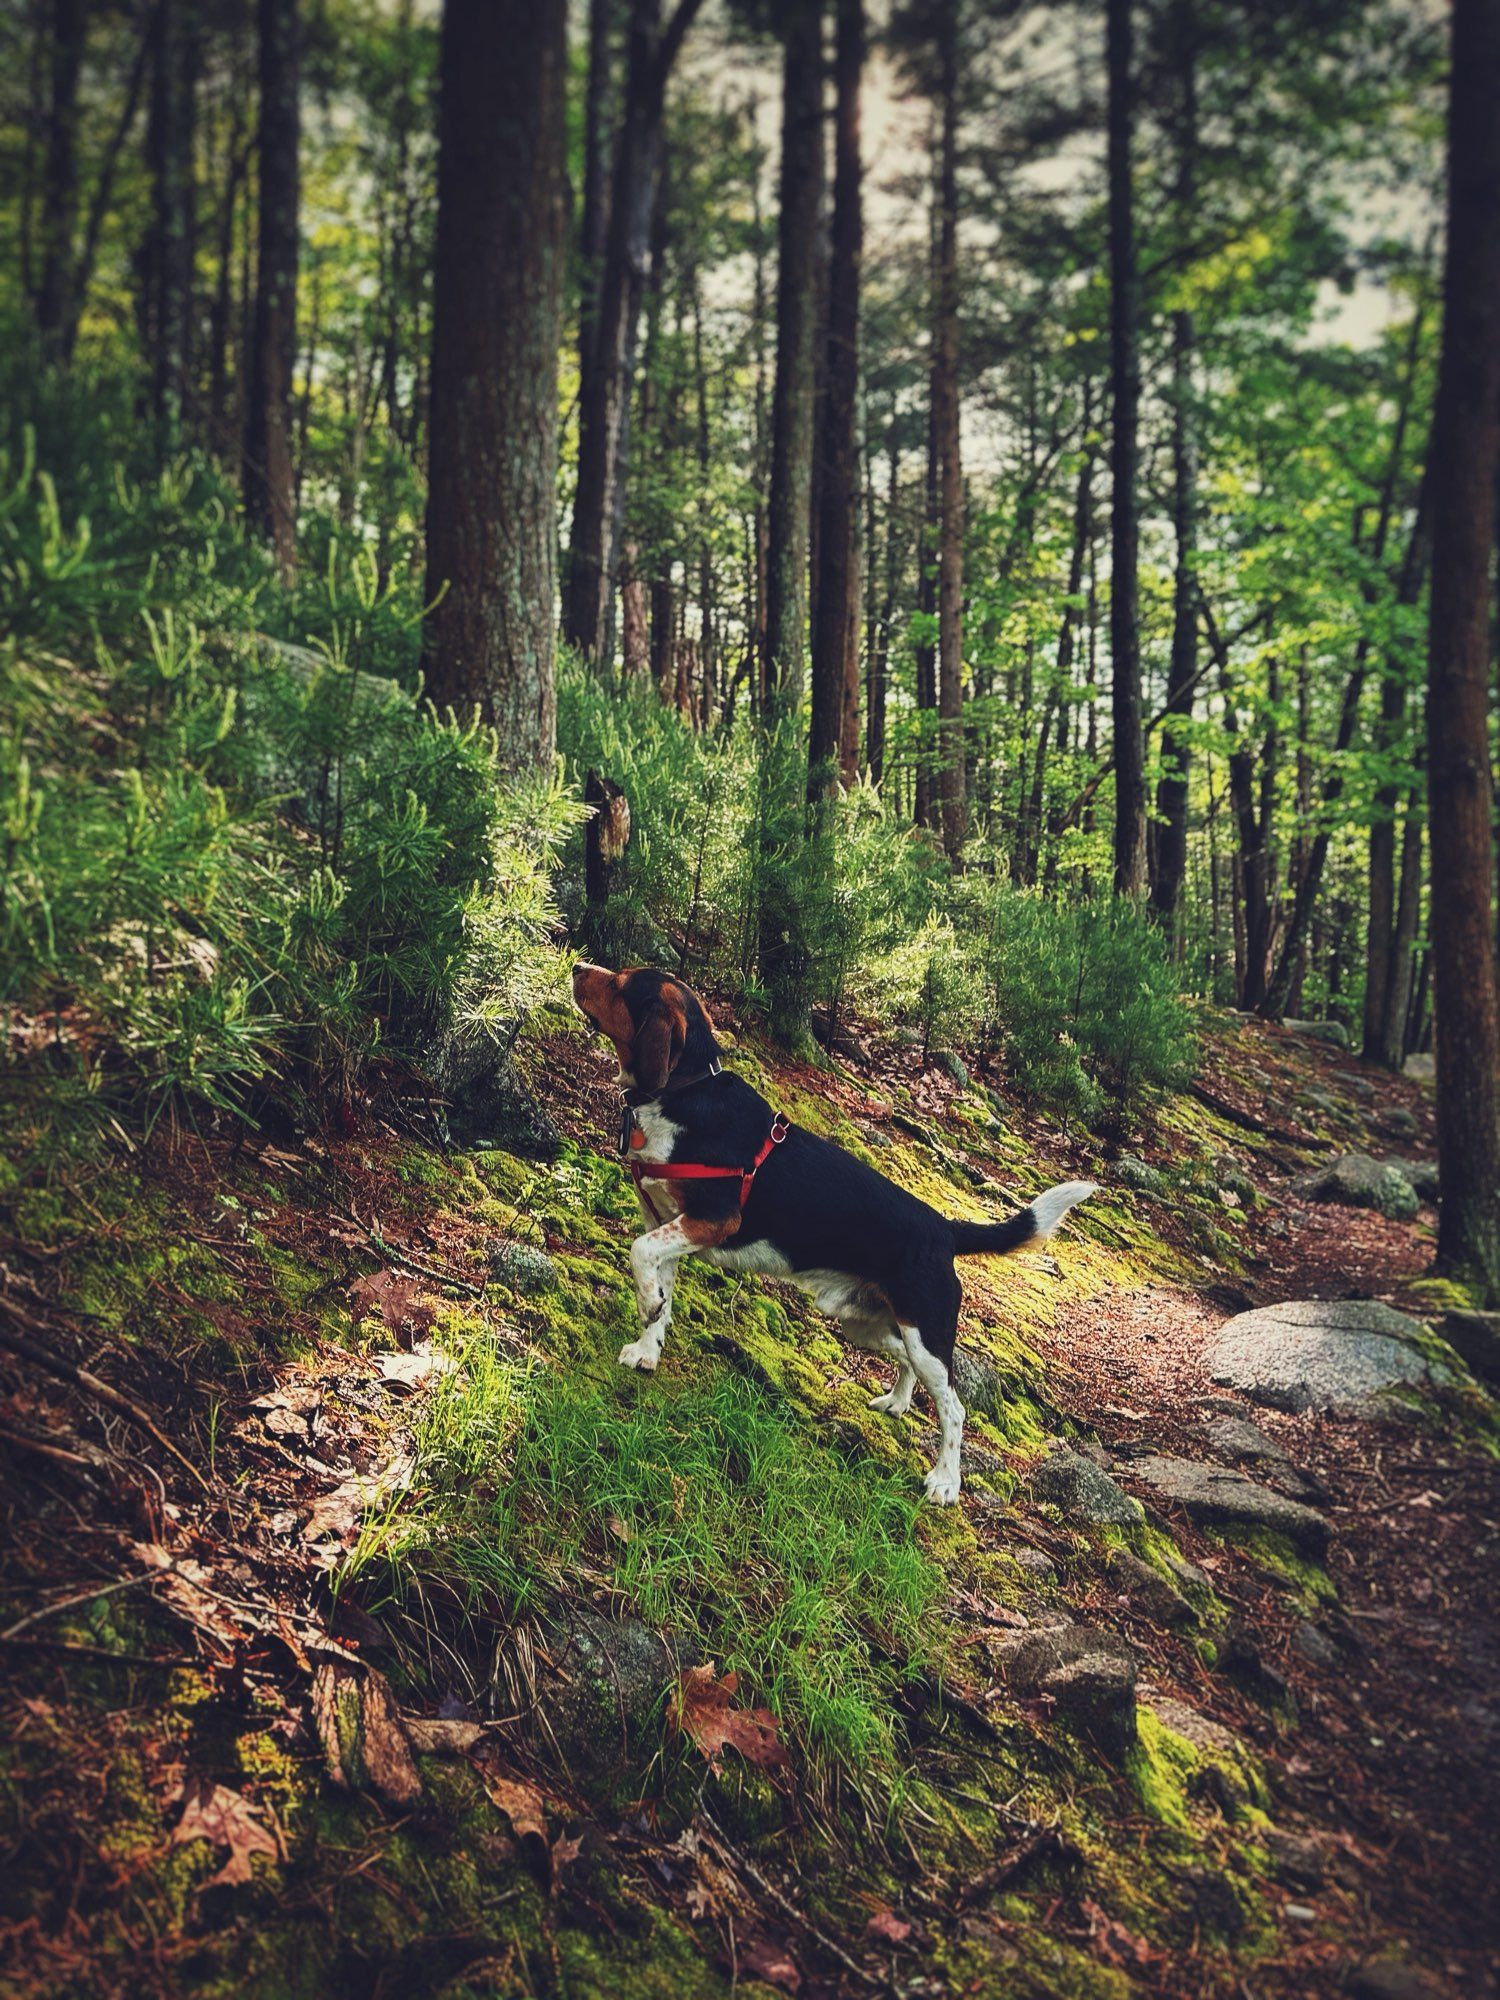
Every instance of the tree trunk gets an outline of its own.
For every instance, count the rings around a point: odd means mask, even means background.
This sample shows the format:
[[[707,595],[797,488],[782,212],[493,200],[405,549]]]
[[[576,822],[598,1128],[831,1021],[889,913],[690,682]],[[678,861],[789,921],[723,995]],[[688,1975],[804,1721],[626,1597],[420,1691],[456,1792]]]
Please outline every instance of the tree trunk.
[[[764,734],[761,776],[759,956],[775,1034],[784,1041],[799,1042],[807,1033],[807,948],[795,869],[803,846],[802,799],[806,784],[794,772],[787,722],[797,707],[803,679],[816,353],[816,270],[823,170],[822,8],[805,0],[790,17],[784,30],[783,109],[776,309],[777,345],[772,417],[772,452],[768,519]]]
[[[41,273],[35,311],[44,354],[63,359],[67,331],[73,321],[75,282],[75,238],[79,182],[78,144],[80,119],[79,90],[87,13],[85,0],[51,0],[48,22],[50,81],[41,221]]]
[[[919,826],[930,829],[935,823],[933,770],[935,751],[932,731],[927,719],[935,714],[937,703],[937,649],[935,633],[938,603],[938,559],[941,459],[935,399],[929,394],[922,519],[918,539],[918,576],[916,606],[922,628],[914,658],[918,734],[914,787],[914,821]]]
[[[848,742],[848,689],[857,686],[860,595],[858,514],[859,504],[858,398],[862,213],[860,139],[860,97],[864,52],[864,0],[837,0],[835,66],[835,175],[829,268],[825,384],[821,433],[818,555],[819,577],[813,630],[808,785],[809,800],[826,796],[839,776],[849,785],[857,778],[857,694],[853,746]]]
[[[258,263],[248,370],[248,403],[243,474],[245,507],[250,524],[271,541],[283,577],[291,578],[296,568],[296,527],[291,404],[295,360],[299,218],[300,80],[301,28],[298,0],[259,0],[258,31],[260,102],[258,150],[260,197]]]
[[[1369,838],[1366,971],[1363,1018],[1362,1055],[1365,1060],[1400,1067],[1401,1052],[1391,1059],[1392,1045],[1404,1040],[1404,1026],[1393,1028],[1392,1008],[1396,1000],[1396,825],[1402,792],[1399,777],[1384,777],[1375,790]],[[1376,746],[1385,764],[1399,755],[1407,720],[1409,664],[1401,649],[1394,649],[1387,659],[1381,684]],[[1417,519],[1408,545],[1397,590],[1397,605],[1412,606],[1419,598],[1427,557],[1427,490],[1424,478]],[[1409,975],[1400,998],[1400,1019],[1404,1025],[1405,995],[1409,990]]]
[[[610,213],[610,155],[614,138],[615,90],[613,35],[619,0],[590,0],[587,75],[584,118],[584,159],[582,207],[579,237],[579,302],[578,345],[580,385],[588,378],[597,339],[598,309]]]
[[[1500,119],[1500,10],[1492,0],[1454,0],[1450,85],[1448,223],[1444,292],[1444,325],[1431,449],[1433,542],[1427,716],[1433,1001],[1436,1019],[1436,1103],[1441,1195],[1437,1262],[1448,1272],[1472,1271],[1491,1302],[1500,1298],[1500,1006],[1497,1001],[1493,906],[1492,785],[1488,742],[1490,575],[1500,463]]]
[[[943,844],[951,863],[960,864],[967,826],[963,724],[962,647],[964,500],[960,443],[959,318],[957,235],[958,0],[943,0],[937,29],[941,104],[937,189],[938,242],[933,340],[933,403],[940,461],[940,517],[938,555],[938,615],[939,627],[937,705],[939,722],[937,777]]]
[[[794,709],[802,687],[806,615],[806,551],[810,505],[816,326],[815,279],[823,165],[821,17],[817,6],[803,3],[786,30],[783,71],[784,91],[776,303],[777,350],[772,416],[772,452],[768,525],[766,679],[771,708]]]
[[[898,578],[898,549],[897,522],[900,458],[894,418],[888,443],[888,467],[883,552],[883,579],[875,632],[867,654],[866,757],[872,783],[878,787],[884,784],[887,726],[888,666]],[[874,564],[873,514],[868,559]]]
[[[500,759],[513,771],[550,766],[555,744],[554,650],[556,569],[557,356],[560,342],[567,178],[565,99],[567,63],[566,0],[446,0],[441,40],[437,232],[435,252],[427,595],[437,604],[428,624],[428,685],[434,701],[480,712],[498,731]]]
[[[1137,896],[1145,887],[1147,813],[1141,701],[1138,608],[1138,533],[1139,275],[1134,225],[1131,153],[1133,117],[1132,60],[1132,0],[1107,0],[1109,262],[1111,295],[1112,501],[1110,614],[1115,777],[1114,884],[1117,893]]]
[[[1179,941],[1178,906],[1187,867],[1190,752],[1188,735],[1173,725],[1191,720],[1197,676],[1196,531],[1197,448],[1194,373],[1197,328],[1191,309],[1179,308],[1172,314],[1172,439],[1175,558],[1173,620],[1163,744],[1165,767],[1158,784],[1155,862],[1151,886],[1151,904],[1173,944]],[[1180,95],[1175,202],[1178,228],[1187,242],[1196,221],[1197,110],[1194,0],[1178,0],[1175,16]]]
[[[651,223],[660,161],[666,85],[681,42],[702,0],[682,0],[666,28],[661,22],[661,0],[632,0],[629,26],[626,90],[614,163],[596,317],[579,391],[579,457],[563,614],[564,638],[598,668],[607,666],[613,651],[613,605],[641,301],[649,267]]]
[[[152,369],[152,402],[160,450],[169,454],[179,446],[191,382],[190,334],[192,318],[194,79],[196,64],[191,38],[195,25],[183,0],[158,0],[153,35],[151,96],[147,148],[151,176],[152,210],[147,250],[149,353]]]

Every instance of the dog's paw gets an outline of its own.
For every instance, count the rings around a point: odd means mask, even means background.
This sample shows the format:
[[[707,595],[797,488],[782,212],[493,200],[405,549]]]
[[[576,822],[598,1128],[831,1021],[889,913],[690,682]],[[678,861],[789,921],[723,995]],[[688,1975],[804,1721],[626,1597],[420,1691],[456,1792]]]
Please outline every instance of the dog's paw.
[[[925,1492],[927,1500],[933,1505],[952,1505],[958,1501],[960,1490],[960,1475],[943,1468],[936,1467],[926,1475]]]
[[[619,1352],[618,1361],[621,1366],[642,1371],[655,1371],[659,1360],[659,1349],[650,1342],[638,1340],[623,1346]]]
[[[895,1390],[870,1397],[868,1407],[873,1411],[894,1416],[901,1416],[908,1412],[910,1405],[910,1397],[898,1398]]]

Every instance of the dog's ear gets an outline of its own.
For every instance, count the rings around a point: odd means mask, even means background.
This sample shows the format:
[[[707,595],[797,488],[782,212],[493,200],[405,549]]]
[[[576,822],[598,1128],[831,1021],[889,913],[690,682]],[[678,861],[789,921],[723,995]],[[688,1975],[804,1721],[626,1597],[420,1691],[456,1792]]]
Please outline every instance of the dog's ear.
[[[633,1039],[630,1066],[637,1089],[650,1094],[659,1093],[665,1086],[682,1053],[686,1030],[685,1014],[681,1006],[659,998],[651,1005]]]

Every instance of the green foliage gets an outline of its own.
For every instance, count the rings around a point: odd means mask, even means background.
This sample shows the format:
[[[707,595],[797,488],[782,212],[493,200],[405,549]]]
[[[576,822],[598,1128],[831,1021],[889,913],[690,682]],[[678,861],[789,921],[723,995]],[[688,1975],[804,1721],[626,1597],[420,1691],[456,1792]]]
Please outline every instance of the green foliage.
[[[248,1113],[262,1094],[347,1093],[361,1063],[384,1037],[408,1041],[457,1024],[510,1036],[555,980],[549,876],[556,848],[578,816],[551,777],[502,787],[488,730],[437,714],[391,682],[360,670],[372,634],[415,622],[362,556],[343,564],[332,544],[321,585],[328,637],[317,650],[281,645],[261,635],[266,608],[293,615],[228,518],[214,474],[186,465],[138,482],[119,463],[50,476],[36,466],[36,432],[25,429],[0,476],[0,707],[0,989],[23,1065],[47,1051],[60,1101],[71,1106],[56,1135],[83,1141],[114,1117],[138,1114],[149,1127],[166,1109]],[[80,450],[110,441],[107,424],[57,424]],[[71,516],[60,495],[86,485],[95,496],[92,517]]]

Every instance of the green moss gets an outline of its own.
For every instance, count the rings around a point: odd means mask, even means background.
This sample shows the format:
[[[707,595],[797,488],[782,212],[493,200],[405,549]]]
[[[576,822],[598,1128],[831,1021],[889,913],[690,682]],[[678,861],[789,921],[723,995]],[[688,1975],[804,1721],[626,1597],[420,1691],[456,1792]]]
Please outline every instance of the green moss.
[[[1249,1529],[1222,1528],[1210,1532],[1210,1538],[1249,1556],[1259,1567],[1271,1573],[1287,1587],[1297,1605],[1307,1612],[1337,1600],[1337,1588],[1332,1579],[1320,1565],[1303,1554],[1286,1536],[1263,1528]]]

